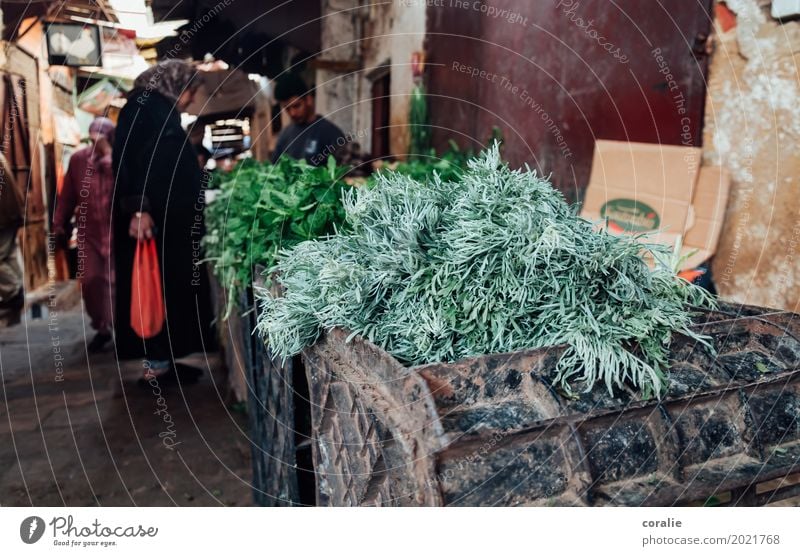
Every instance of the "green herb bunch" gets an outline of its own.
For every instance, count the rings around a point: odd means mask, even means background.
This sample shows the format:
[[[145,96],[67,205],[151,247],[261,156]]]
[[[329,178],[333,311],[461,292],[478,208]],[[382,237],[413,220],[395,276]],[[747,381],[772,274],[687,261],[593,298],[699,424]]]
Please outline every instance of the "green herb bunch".
[[[475,156],[473,152],[460,149],[456,143],[451,140],[448,149],[439,156],[433,148],[418,153],[397,164],[394,168],[382,169],[378,173],[393,172],[409,176],[416,180],[425,182],[432,179],[435,172],[441,181],[450,181],[457,180],[466,169],[468,160]]]
[[[556,382],[568,393],[576,381],[589,390],[600,380],[610,391],[626,382],[650,396],[663,393],[670,338],[675,331],[705,342],[690,327],[692,316],[686,304],[710,301],[704,291],[678,278],[668,262],[671,253],[662,246],[643,246],[632,239],[595,231],[591,223],[579,217],[550,184],[530,170],[514,171],[500,160],[497,144],[472,161],[458,181],[425,183],[401,174],[381,173],[373,188],[345,191],[344,203],[350,232],[323,240],[303,242],[282,253],[276,268],[285,291],[281,298],[260,290],[262,308],[258,328],[276,355],[289,358],[317,340],[322,331],[339,326],[366,337],[408,365],[455,360],[469,356],[567,344],[567,348],[558,365]],[[651,270],[641,256],[644,248],[657,260]]]
[[[343,180],[347,168],[337,166],[331,156],[327,167],[316,168],[303,161],[282,157],[276,164],[260,163],[250,160],[240,162],[233,171],[220,181],[220,193],[206,208],[207,233],[203,241],[206,253],[220,282],[228,290],[227,317],[243,287],[251,282],[254,265],[274,266],[279,249],[290,247],[300,242],[335,232],[344,221],[344,212],[341,202],[343,190],[348,187]]]

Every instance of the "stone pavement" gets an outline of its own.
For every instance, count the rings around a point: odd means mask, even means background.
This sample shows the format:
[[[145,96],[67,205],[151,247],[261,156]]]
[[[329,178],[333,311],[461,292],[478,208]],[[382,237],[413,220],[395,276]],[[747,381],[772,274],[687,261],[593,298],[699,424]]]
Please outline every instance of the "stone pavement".
[[[190,363],[204,369],[204,376],[197,384],[184,387],[159,385],[155,380],[143,387],[136,385],[141,372],[141,361],[116,362],[112,346],[104,353],[88,356],[84,347],[93,334],[79,307],[47,313],[38,319],[24,318],[22,324],[0,331],[0,505],[73,506],[102,505],[186,506],[227,505],[251,505],[250,444],[246,416],[226,404],[225,373],[216,354],[194,356]]]

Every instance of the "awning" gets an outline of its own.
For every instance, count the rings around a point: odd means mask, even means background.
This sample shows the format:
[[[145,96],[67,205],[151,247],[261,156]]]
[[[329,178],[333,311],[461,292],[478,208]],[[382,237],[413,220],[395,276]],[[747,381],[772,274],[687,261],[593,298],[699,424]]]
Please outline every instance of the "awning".
[[[207,52],[248,73],[257,73],[273,77],[282,71],[283,56],[288,46],[312,54],[320,52],[320,25],[321,5],[319,0],[264,0],[257,2],[226,2],[222,0],[149,0],[155,21],[167,20],[188,19],[189,23],[178,29],[178,37],[169,37],[160,42],[158,48],[160,57],[179,57],[188,50],[193,59],[201,60]]]
[[[242,70],[218,70],[209,72],[202,72],[202,80],[203,84],[198,91],[192,104],[188,106],[186,112],[202,118],[210,116],[225,115],[248,115],[261,99],[262,93],[258,84],[250,79]]]

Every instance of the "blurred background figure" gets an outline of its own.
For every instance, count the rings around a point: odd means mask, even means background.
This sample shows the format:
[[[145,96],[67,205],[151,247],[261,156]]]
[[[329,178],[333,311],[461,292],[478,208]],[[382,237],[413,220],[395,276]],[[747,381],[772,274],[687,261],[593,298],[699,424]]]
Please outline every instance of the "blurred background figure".
[[[23,273],[20,265],[16,239],[19,227],[23,224],[24,206],[24,199],[18,188],[7,160],[0,151],[0,327],[13,325],[19,323],[24,305]]]
[[[70,220],[75,217],[75,229],[77,233],[77,277],[81,285],[82,295],[86,310],[91,319],[91,326],[97,332],[87,347],[91,353],[100,351],[111,339],[111,312],[114,278],[112,253],[111,212],[114,181],[112,169],[112,149],[115,127],[109,118],[97,117],[89,127],[90,145],[76,152],[70,157],[68,169],[56,202],[53,227],[57,245],[65,249],[68,241],[66,231]]]
[[[117,182],[117,194],[114,208],[115,254],[117,283],[115,311],[115,344],[120,358],[145,358],[143,380],[156,376],[165,381],[194,382],[203,371],[175,361],[190,354],[207,350],[214,344],[210,287],[199,242],[205,231],[203,215],[204,201],[201,170],[197,155],[181,125],[180,115],[191,103],[200,84],[196,71],[191,64],[175,59],[161,62],[138,76],[119,115],[114,160]],[[166,317],[165,327],[155,337],[143,340],[130,327],[131,277],[137,240],[155,237],[161,274]]]
[[[339,158],[338,153],[347,142],[345,135],[339,127],[316,113],[316,107],[314,93],[300,76],[293,73],[286,73],[277,80],[274,93],[282,108],[292,120],[292,124],[281,131],[272,156],[272,162],[276,162],[281,155],[285,154],[296,159],[305,159],[310,165],[319,166],[326,164],[330,154]]]

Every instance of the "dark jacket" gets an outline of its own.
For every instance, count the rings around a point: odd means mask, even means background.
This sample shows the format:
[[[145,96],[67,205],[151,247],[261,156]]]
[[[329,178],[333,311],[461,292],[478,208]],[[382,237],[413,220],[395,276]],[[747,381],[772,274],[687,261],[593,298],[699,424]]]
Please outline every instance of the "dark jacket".
[[[195,152],[180,124],[180,116],[168,99],[155,91],[134,88],[120,113],[116,129],[113,153],[113,168],[116,179],[113,221],[116,271],[116,308],[114,317],[115,337],[119,356],[125,358],[144,356],[153,359],[170,359],[209,349],[214,338],[211,322],[210,290],[200,245],[204,230],[203,210],[204,206],[203,183]],[[166,311],[166,326],[158,336],[144,343],[130,328],[130,299],[132,267],[136,243],[127,233],[131,218],[138,211],[150,213],[154,221]]]
[[[340,128],[323,117],[318,116],[311,124],[292,124],[282,130],[279,136],[271,159],[274,164],[283,153],[298,160],[304,159],[313,166],[320,166],[326,164],[329,156],[332,155],[339,160],[340,153],[347,144],[347,138]]]

